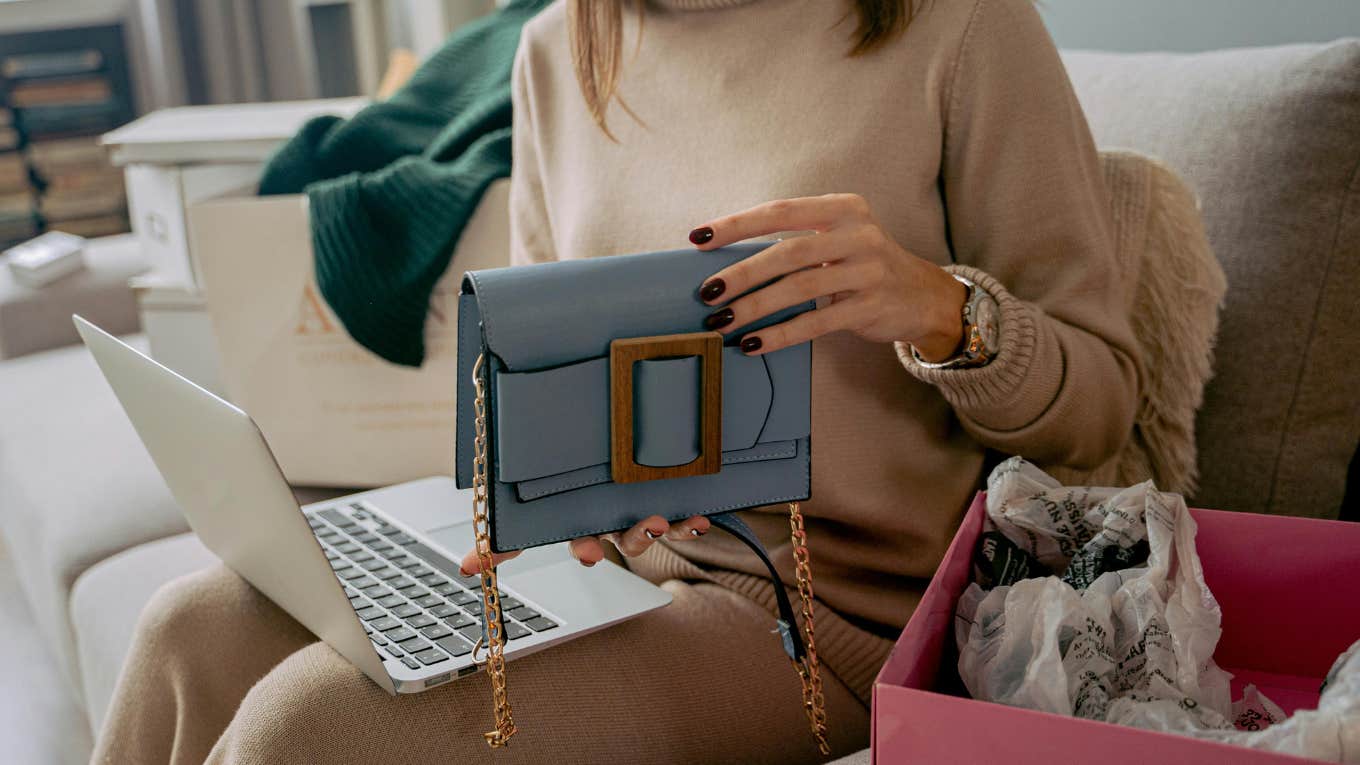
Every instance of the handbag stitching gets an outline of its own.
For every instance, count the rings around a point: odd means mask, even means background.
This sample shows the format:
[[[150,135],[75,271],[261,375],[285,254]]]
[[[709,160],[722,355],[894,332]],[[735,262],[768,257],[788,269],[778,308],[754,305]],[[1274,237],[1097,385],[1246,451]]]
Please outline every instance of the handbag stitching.
[[[599,477],[585,480],[561,486],[552,486],[539,490],[526,492],[519,490],[517,484],[522,482],[503,482],[509,484],[515,484],[520,501],[528,501],[582,487],[602,484],[610,481],[610,477]],[[745,462],[774,460],[791,458],[797,456],[796,439],[788,446],[780,446],[777,450],[723,460],[723,464],[737,464]]]
[[[810,495],[810,438],[808,438],[808,453],[804,463],[805,469],[803,491],[799,493],[785,496],[771,497],[760,499],[753,505],[742,502],[722,506],[705,508],[696,512],[692,510],[678,513],[671,516],[663,516],[668,522],[682,519],[697,515],[707,515],[735,509],[744,509],[761,505],[787,501],[796,501]],[[592,531],[572,532],[559,536],[552,536],[538,540],[525,542],[523,547],[516,549],[523,549],[544,544],[585,536],[612,532],[618,530],[605,527]],[[501,501],[503,492],[508,494],[510,484],[495,481],[495,493],[497,500]],[[493,512],[493,522],[499,535],[499,513]],[[511,499],[512,505],[516,501]]]

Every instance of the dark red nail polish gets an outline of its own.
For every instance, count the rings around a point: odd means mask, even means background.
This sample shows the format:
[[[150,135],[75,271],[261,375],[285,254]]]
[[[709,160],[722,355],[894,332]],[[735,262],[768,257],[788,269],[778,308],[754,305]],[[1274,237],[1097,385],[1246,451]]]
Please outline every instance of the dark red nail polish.
[[[734,321],[734,314],[731,308],[725,308],[711,314],[705,318],[704,323],[705,328],[709,330],[716,330],[729,325]]]
[[[701,299],[707,302],[715,300],[725,292],[726,286],[724,280],[720,278],[716,278],[705,283],[702,287],[700,293]]]
[[[689,235],[689,240],[696,245],[702,245],[712,240],[714,235],[713,228],[705,226],[692,230]]]
[[[754,336],[750,336],[743,339],[740,344],[740,347],[743,352],[750,353],[757,351],[762,347],[762,342],[760,337]]]

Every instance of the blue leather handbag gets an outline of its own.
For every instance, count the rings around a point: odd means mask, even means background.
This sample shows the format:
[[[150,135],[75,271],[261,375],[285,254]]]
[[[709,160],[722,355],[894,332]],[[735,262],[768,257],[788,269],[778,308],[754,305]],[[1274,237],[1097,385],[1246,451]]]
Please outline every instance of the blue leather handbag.
[[[779,609],[776,631],[803,681],[804,706],[819,747],[826,753],[826,724],[814,635],[811,576],[799,500],[810,497],[810,342],[753,357],[726,343],[720,333],[699,331],[711,309],[698,298],[698,286],[712,274],[769,246],[744,243],[701,254],[691,249],[549,263],[466,273],[459,298],[456,476],[459,487],[474,489],[474,526],[482,567],[483,643],[498,727],[485,735],[491,746],[503,746],[515,730],[505,689],[504,642],[492,552],[514,551],[580,537],[626,530],[653,514],[674,522],[700,514],[747,544],[763,560],[773,580]],[[761,542],[734,511],[787,502],[803,620],[801,635],[789,595]],[[730,334],[733,339],[815,308],[812,302],[788,308]]]

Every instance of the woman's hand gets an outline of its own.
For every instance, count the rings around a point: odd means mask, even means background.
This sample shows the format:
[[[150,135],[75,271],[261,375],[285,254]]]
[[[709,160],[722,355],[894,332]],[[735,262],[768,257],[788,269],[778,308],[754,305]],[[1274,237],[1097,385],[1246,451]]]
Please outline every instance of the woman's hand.
[[[578,538],[570,542],[570,553],[585,566],[593,566],[604,558],[604,541],[611,542],[624,556],[635,557],[641,555],[658,539],[664,537],[672,541],[681,541],[694,539],[706,534],[710,527],[709,519],[701,516],[696,516],[675,524],[670,524],[661,516],[651,516],[624,532]],[[476,550],[468,553],[460,563],[460,568],[465,575],[479,574],[482,568]],[[492,555],[496,564],[519,556],[519,551]]]
[[[705,319],[707,329],[728,332],[795,304],[826,297],[830,304],[742,337],[740,347],[749,354],[766,353],[845,329],[871,342],[906,341],[927,361],[941,361],[954,355],[962,340],[962,309],[968,290],[943,269],[904,250],[882,229],[865,198],[850,193],[772,201],[708,223],[691,231],[690,240],[703,252],[747,239],[787,231],[813,231],[817,234],[785,240],[714,274],[700,288],[701,298],[710,305],[719,305],[732,296],[741,296]],[[780,277],[777,282],[743,296],[750,289]]]

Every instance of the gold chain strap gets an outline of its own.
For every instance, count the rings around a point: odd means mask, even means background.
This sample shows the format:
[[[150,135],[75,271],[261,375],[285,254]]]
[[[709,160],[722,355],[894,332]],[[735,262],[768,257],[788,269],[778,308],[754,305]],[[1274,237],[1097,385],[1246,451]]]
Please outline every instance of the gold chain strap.
[[[820,670],[820,665],[815,642],[813,592],[809,554],[803,516],[798,502],[789,502],[789,508],[792,546],[795,564],[795,572],[800,599],[805,639],[805,656],[802,662],[794,662],[802,684],[804,709],[813,735],[822,754],[829,755],[831,750],[827,741],[827,719]]]
[[[473,484],[473,510],[476,547],[481,569],[482,596],[486,627],[486,634],[474,649],[474,658],[482,646],[486,648],[485,669],[491,681],[496,728],[484,734],[487,743],[493,748],[505,747],[516,730],[507,694],[505,664],[503,656],[505,640],[496,570],[490,546],[487,489],[487,462],[485,384],[483,376],[484,356],[478,355],[473,372],[476,398],[474,404],[475,426]]]

